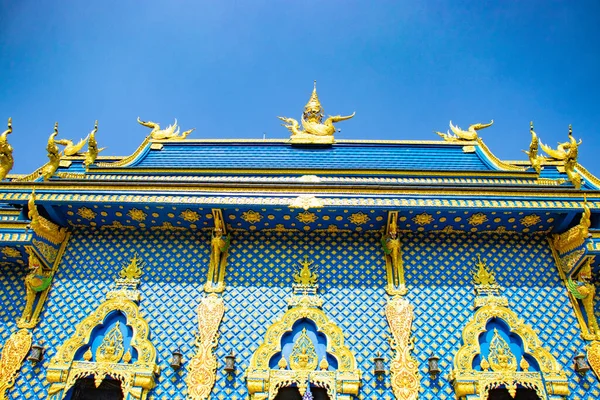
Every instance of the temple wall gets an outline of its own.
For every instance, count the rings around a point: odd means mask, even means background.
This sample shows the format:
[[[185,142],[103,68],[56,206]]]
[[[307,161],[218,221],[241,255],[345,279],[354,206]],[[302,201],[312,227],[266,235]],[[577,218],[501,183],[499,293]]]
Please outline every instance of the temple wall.
[[[253,352],[262,341],[267,328],[287,309],[287,299],[291,293],[292,273],[306,254],[317,267],[324,312],[343,329],[347,346],[352,350],[363,373],[362,399],[393,399],[388,374],[382,379],[374,378],[372,357],[380,350],[388,361],[392,356],[387,339],[389,333],[384,313],[387,296],[384,290],[384,265],[379,234],[374,232],[283,232],[244,232],[232,233],[224,298],[226,309],[219,335],[217,380],[211,399],[247,399],[244,374]],[[560,281],[545,237],[503,234],[457,234],[423,233],[403,237],[404,261],[409,292],[406,297],[415,307],[413,330],[415,341],[414,355],[420,364],[422,399],[453,399],[455,393],[446,378],[460,343],[462,329],[472,316],[474,295],[471,274],[477,254],[487,260],[510,303],[510,307],[537,330],[544,345],[564,367],[570,378],[571,399],[600,398],[600,386],[592,373],[580,378],[573,372],[572,359],[583,347],[578,326],[564,287]],[[152,343],[156,346],[162,373],[150,399],[185,399],[185,367],[175,373],[168,365],[172,350],[180,346],[186,362],[194,354],[194,332],[197,326],[195,309],[203,292],[209,256],[209,232],[171,231],[134,231],[76,230],[71,237],[56,276],[40,323],[34,331],[34,343],[43,339],[47,351],[41,366],[25,362],[15,386],[8,394],[11,399],[45,399],[48,386],[44,371],[56,350],[75,331],[75,326],[102,302],[122,266],[137,253],[146,263],[142,277],[140,310],[150,325]],[[17,272],[4,266],[0,278],[0,297],[3,303],[0,335],[3,342],[10,335],[23,306],[22,281],[25,271]],[[432,352],[440,357],[441,378],[432,382],[428,375],[427,360]],[[237,355],[237,372],[230,377],[223,372],[224,358],[231,349]]]

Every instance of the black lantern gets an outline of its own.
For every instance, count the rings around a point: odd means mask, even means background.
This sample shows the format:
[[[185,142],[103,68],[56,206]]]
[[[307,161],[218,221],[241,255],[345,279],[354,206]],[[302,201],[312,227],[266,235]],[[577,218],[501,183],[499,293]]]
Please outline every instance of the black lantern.
[[[374,374],[377,375],[382,375],[386,373],[385,367],[384,364],[384,358],[382,357],[380,352],[377,352],[376,356],[373,360],[374,364]]]
[[[172,353],[172,357],[170,361],[170,365],[172,369],[176,371],[181,368],[183,361],[183,356],[178,346],[178,348],[174,351]]]
[[[441,372],[439,368],[439,357],[438,357],[434,354],[432,354],[429,358],[428,360],[429,372],[431,379],[436,379],[440,373]]]
[[[45,350],[46,349],[42,346],[43,342],[39,341],[41,342],[39,344],[35,344],[31,346],[30,354],[27,360],[33,363],[38,363],[42,361]]]
[[[585,355],[581,353],[574,357],[574,368],[576,372],[581,374],[585,374],[590,370],[590,366],[588,364],[586,360]]]
[[[225,366],[224,370],[228,373],[234,373],[235,371],[235,363],[236,359],[232,349],[230,353],[230,354],[225,357]]]

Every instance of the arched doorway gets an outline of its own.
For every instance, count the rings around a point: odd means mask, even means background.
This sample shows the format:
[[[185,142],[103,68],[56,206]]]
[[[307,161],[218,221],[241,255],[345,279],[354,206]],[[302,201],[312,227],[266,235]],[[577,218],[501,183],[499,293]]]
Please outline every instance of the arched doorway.
[[[274,400],[302,400],[302,396],[299,393],[298,389],[294,387],[289,387],[287,388],[281,388],[278,393]],[[330,400],[326,390],[321,388],[311,387],[311,391],[314,400]]]
[[[513,398],[509,393],[507,389],[494,389],[489,391],[488,400],[540,400],[540,397],[537,395],[535,390],[529,389],[519,388],[516,392],[516,396]]]
[[[123,395],[120,381],[108,379],[104,379],[99,387],[95,386],[94,379],[89,378],[87,379],[79,379],[73,387],[72,390],[70,400],[123,400]],[[66,399],[69,399],[68,395]]]

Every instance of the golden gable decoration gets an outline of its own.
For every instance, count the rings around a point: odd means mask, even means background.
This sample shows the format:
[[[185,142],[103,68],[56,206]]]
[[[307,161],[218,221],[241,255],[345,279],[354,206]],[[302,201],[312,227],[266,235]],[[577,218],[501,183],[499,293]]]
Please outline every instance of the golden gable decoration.
[[[453,368],[450,374],[450,379],[454,387],[457,400],[470,395],[477,395],[480,400],[487,400],[489,390],[505,387],[514,398],[518,386],[535,390],[540,399],[548,399],[547,395],[565,396],[569,394],[568,382],[565,372],[560,369],[560,365],[551,353],[545,349],[532,327],[519,318],[517,314],[508,308],[506,298],[497,295],[500,289],[492,272],[488,270],[485,264],[478,255],[477,269],[474,274],[477,297],[475,301],[476,310],[473,318],[464,328],[462,334],[463,345],[455,355]],[[523,357],[518,361],[506,342],[495,329],[489,348],[487,360],[482,356],[479,366],[474,365],[476,357],[483,355],[479,337],[486,332],[488,323],[494,319],[502,320],[510,329],[511,334],[519,336],[523,343]],[[539,366],[540,371],[531,371],[525,355],[534,359]]]
[[[97,387],[105,378],[120,380],[124,398],[130,395],[134,398],[143,399],[155,385],[155,377],[160,372],[156,360],[156,350],[149,339],[150,331],[147,323],[140,313],[138,305],[139,295],[137,288],[141,274],[139,257],[135,256],[129,264],[124,267],[116,281],[115,288],[106,295],[107,299],[87,317],[77,325],[75,333],[58,349],[57,353],[50,361],[47,371],[47,379],[51,384],[48,393],[48,400],[61,400],[70,388],[74,386],[78,379],[93,376]],[[126,324],[132,328],[133,334],[128,348],[124,347],[123,336],[118,323],[106,335],[94,355],[91,350],[92,331],[99,325],[103,324],[108,315],[118,310],[126,319]],[[81,349],[88,347],[83,356],[83,360],[75,360],[75,354]],[[137,350],[137,360],[131,362],[132,349]]]
[[[302,396],[307,391],[309,383],[325,389],[330,399],[349,400],[358,394],[361,383],[361,372],[357,369],[354,355],[344,343],[344,336],[341,328],[331,321],[321,309],[322,301],[316,293],[318,288],[316,273],[309,270],[311,262],[305,257],[293,288],[293,295],[289,302],[290,307],[281,318],[268,328],[263,342],[253,354],[247,373],[247,383],[250,400],[271,400],[275,398],[280,388],[296,385]],[[327,344],[326,353],[338,360],[338,370],[332,370],[325,357],[319,361],[312,342],[304,329],[294,344],[289,362],[282,356],[278,363],[278,369],[270,369],[270,361],[282,351],[281,344],[282,336],[287,332],[291,332],[295,322],[306,318],[316,325],[318,331],[325,335]]]

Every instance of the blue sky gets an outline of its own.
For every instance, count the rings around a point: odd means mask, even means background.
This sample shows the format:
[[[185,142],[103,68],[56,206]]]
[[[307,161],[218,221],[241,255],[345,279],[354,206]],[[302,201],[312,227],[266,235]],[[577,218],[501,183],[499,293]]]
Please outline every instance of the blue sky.
[[[15,150],[15,173],[29,173],[46,162],[45,145],[55,121],[60,123],[59,137],[77,139],[85,136],[99,119],[97,138],[106,155],[127,155],[134,151],[149,131],[136,123],[137,116],[167,125],[177,118],[183,129],[198,128],[189,138],[263,138],[288,138],[288,132],[275,116],[299,117],[316,78],[321,101],[327,114],[357,113],[354,119],[340,124],[339,139],[437,140],[434,130],[446,131],[450,120],[464,128],[473,123],[495,120],[495,126],[480,132],[486,143],[501,159],[524,159],[530,141],[529,123],[532,119],[542,141],[553,145],[567,138],[568,124],[573,124],[574,136],[584,140],[580,150],[580,163],[600,176],[600,32],[600,2],[596,1],[263,1],[15,1],[0,0],[0,131],[12,115],[14,131],[9,140]]]

